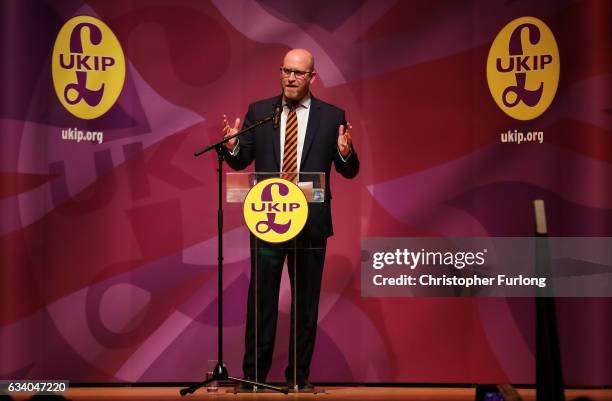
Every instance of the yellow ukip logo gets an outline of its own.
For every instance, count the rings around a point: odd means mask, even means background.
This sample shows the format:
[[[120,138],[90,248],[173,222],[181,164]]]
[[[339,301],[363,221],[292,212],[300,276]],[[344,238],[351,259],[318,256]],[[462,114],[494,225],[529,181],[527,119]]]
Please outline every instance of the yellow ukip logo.
[[[554,98],[558,87],[560,64],[558,47],[552,32],[544,22],[534,17],[521,17],[510,22],[499,32],[490,49],[487,62],[487,80],[490,91],[496,103],[506,114],[518,120],[530,120],[539,116],[547,110]]]
[[[87,120],[96,118],[106,113],[116,102],[122,90],[125,78],[125,58],[120,44],[117,38],[107,25],[98,19],[90,16],[78,16],[67,21],[61,29],[55,41],[52,58],[52,73],[55,90],[60,102],[70,113],[79,118]]]
[[[260,182],[251,188],[246,197],[243,207],[245,221],[250,231],[257,237],[269,243],[281,243],[292,239],[298,235],[305,225],[308,215],[308,205],[305,195],[299,187],[290,181],[278,178],[272,178]]]

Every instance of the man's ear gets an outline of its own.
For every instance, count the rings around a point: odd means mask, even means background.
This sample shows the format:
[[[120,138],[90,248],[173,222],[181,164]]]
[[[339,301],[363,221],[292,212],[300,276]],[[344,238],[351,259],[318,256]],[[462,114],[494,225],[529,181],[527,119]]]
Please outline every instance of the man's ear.
[[[315,72],[314,71],[311,75],[310,82],[310,84],[312,84],[316,81],[318,74]]]

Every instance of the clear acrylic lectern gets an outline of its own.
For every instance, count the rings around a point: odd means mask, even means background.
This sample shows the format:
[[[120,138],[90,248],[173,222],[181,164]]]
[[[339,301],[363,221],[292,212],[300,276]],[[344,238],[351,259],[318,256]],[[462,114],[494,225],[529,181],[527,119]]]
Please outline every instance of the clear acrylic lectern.
[[[261,332],[270,332],[270,325],[276,326],[276,312],[278,314],[279,294],[271,293],[262,293],[262,289],[270,288],[270,280],[277,280],[281,298],[285,292],[281,287],[279,271],[271,272],[269,264],[278,266],[280,260],[287,264],[290,278],[291,302],[291,328],[289,350],[289,358],[295,387],[288,390],[298,392],[314,392],[297,389],[297,344],[298,332],[303,329],[300,319],[295,319],[296,313],[301,314],[299,302],[300,276],[305,277],[298,270],[298,265],[309,257],[309,252],[321,252],[323,248],[301,239],[308,236],[310,214],[306,224],[300,233],[290,241],[279,243],[268,243],[258,238],[251,232],[248,243],[251,262],[250,286],[248,308],[252,321],[247,323],[247,331],[250,323],[254,326],[252,336],[252,345],[247,344],[247,352],[253,352],[254,370],[254,381],[259,382],[260,376],[260,350],[268,350],[274,347],[274,336],[265,336]],[[271,178],[281,178],[281,172],[262,173],[249,173],[226,173],[226,201],[231,211],[242,214],[242,207],[249,191],[258,183]],[[309,214],[320,212],[319,208],[325,202],[326,186],[325,172],[315,172],[313,173],[298,173],[293,182],[303,191],[309,207]],[[237,245],[231,244],[227,246],[229,252],[240,251],[244,253],[245,249],[236,249]],[[241,242],[243,248],[247,242]],[[271,360],[262,363],[270,364]],[[275,304],[276,311],[271,307]],[[266,304],[268,308],[261,308]],[[263,317],[262,313],[269,313]],[[267,326],[262,329],[262,324]],[[256,387],[253,391],[259,391]],[[280,270],[282,275],[283,266]]]

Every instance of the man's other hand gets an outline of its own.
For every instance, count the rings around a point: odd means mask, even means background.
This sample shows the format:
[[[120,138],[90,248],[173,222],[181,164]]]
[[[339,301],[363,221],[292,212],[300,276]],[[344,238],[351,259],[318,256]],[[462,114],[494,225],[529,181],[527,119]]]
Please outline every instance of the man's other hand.
[[[349,123],[347,123],[346,131],[344,125],[339,125],[339,133],[337,143],[339,151],[343,158],[345,158],[349,156],[351,152],[352,148],[352,125]]]
[[[223,115],[222,132],[224,138],[236,134],[239,130],[240,122],[240,118],[236,118],[235,123],[233,127],[230,126],[226,115]],[[224,144],[227,150],[231,152],[235,147],[237,143],[238,138],[233,138]]]

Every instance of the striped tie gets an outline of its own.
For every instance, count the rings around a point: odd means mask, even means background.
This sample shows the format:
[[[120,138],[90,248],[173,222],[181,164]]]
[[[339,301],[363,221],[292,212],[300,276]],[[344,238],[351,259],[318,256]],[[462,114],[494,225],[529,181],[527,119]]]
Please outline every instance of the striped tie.
[[[282,178],[293,182],[297,175],[297,151],[298,127],[297,122],[296,107],[290,107],[289,113],[287,118],[285,134],[285,140],[283,158],[283,165],[281,177]]]

